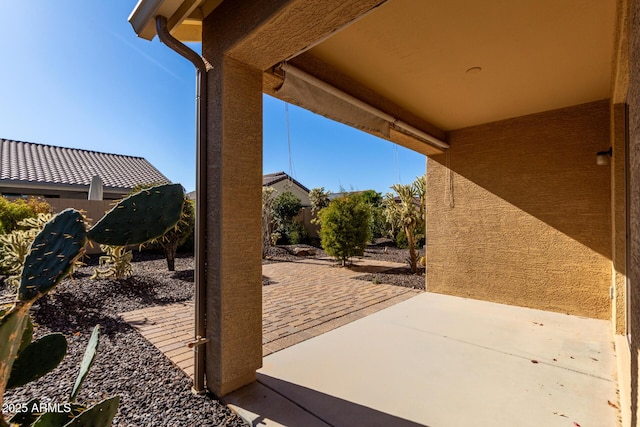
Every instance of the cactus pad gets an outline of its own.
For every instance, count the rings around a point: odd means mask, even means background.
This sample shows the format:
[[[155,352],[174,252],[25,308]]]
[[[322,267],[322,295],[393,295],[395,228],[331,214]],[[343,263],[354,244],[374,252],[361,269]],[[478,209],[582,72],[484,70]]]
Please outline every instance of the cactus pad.
[[[2,403],[6,385],[9,379],[15,359],[21,344],[28,321],[30,304],[17,302],[0,320],[0,359],[0,403]],[[0,426],[4,420],[0,415]]]
[[[44,336],[28,345],[25,349],[18,354],[14,362],[6,388],[9,389],[22,386],[41,377],[55,368],[62,360],[66,354],[67,350],[67,342],[63,334],[58,333],[48,335]]]
[[[40,401],[36,398],[31,400],[26,403],[26,408],[29,410],[22,412],[17,412],[9,421],[9,425],[27,426],[31,426],[36,420],[39,414],[37,408],[39,408]]]
[[[36,421],[32,425],[32,427],[56,427],[63,426],[73,419],[72,414],[65,412],[45,412],[38,417]]]
[[[66,276],[84,247],[86,240],[86,234],[83,217],[78,211],[71,209],[66,209],[49,221],[35,238],[25,259],[17,298],[22,301],[34,300],[54,287]]]
[[[28,316],[27,319],[27,323],[25,328],[23,334],[18,352],[18,354],[24,350],[25,348],[31,344],[33,337],[33,331],[34,329],[32,321],[30,316]]]
[[[66,427],[83,427],[87,426],[100,427],[106,427],[111,426],[112,421],[117,411],[120,399],[120,396],[114,396],[99,403],[89,408],[85,411],[63,426]]]
[[[88,235],[89,239],[101,244],[115,246],[122,246],[142,244],[152,239],[162,236],[165,232],[174,227],[181,217],[184,200],[184,193],[181,184],[166,184],[143,190],[122,200],[89,230]]]

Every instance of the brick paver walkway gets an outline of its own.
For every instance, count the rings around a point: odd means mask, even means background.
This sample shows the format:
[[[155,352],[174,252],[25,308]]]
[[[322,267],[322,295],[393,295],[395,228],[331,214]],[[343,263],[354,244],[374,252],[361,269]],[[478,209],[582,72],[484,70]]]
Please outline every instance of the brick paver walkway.
[[[422,291],[354,279],[355,276],[371,272],[379,272],[402,265],[382,261],[360,260],[351,269],[334,267],[330,260],[305,259],[298,262],[275,263],[263,266],[263,274],[272,284],[263,287],[263,355],[267,355],[328,331],[415,296]],[[136,328],[146,338],[189,375],[193,376],[193,363],[192,350],[185,345],[193,339],[193,302],[148,308],[120,314],[122,318]]]

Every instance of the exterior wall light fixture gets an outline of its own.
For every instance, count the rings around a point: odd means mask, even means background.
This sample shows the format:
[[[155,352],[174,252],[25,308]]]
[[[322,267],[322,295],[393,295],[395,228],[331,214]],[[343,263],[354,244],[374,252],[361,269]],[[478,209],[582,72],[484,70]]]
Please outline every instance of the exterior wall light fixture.
[[[609,164],[609,158],[612,157],[612,146],[608,149],[610,150],[597,152],[596,160],[596,164],[600,166],[607,165]]]

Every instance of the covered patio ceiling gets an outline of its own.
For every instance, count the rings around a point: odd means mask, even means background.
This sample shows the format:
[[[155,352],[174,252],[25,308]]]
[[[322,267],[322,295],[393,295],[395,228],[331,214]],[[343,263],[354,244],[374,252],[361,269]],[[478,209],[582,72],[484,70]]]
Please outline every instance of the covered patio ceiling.
[[[610,97],[616,0],[536,0],[512,2],[501,0],[451,0],[447,1],[387,0],[343,28],[336,28],[332,35],[303,50],[294,58],[285,58],[297,67],[366,102],[440,138],[444,138],[447,131],[475,125],[589,102]],[[169,30],[181,41],[201,41],[202,20],[221,4],[223,0],[141,0],[129,19],[139,36],[150,39],[155,36],[154,17],[159,14],[169,17]],[[276,90],[282,83],[281,76],[271,68],[265,70],[264,92],[276,96]]]

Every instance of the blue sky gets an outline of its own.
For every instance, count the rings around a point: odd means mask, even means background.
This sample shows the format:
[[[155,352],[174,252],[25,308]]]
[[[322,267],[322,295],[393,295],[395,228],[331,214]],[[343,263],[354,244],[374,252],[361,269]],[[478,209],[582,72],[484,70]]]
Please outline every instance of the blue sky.
[[[0,21],[4,30],[0,42],[0,138],[145,157],[172,181],[182,183],[189,192],[195,188],[195,72],[191,64],[155,39],[151,42],[137,38],[127,19],[137,0],[97,1],[75,0],[21,0],[0,2]],[[404,148],[319,116],[289,104],[289,126],[294,177],[308,188],[323,186],[332,191],[343,189],[388,191],[391,184],[410,182],[425,171],[425,157]],[[290,171],[285,104],[277,99],[264,96],[264,148],[263,173]]]

